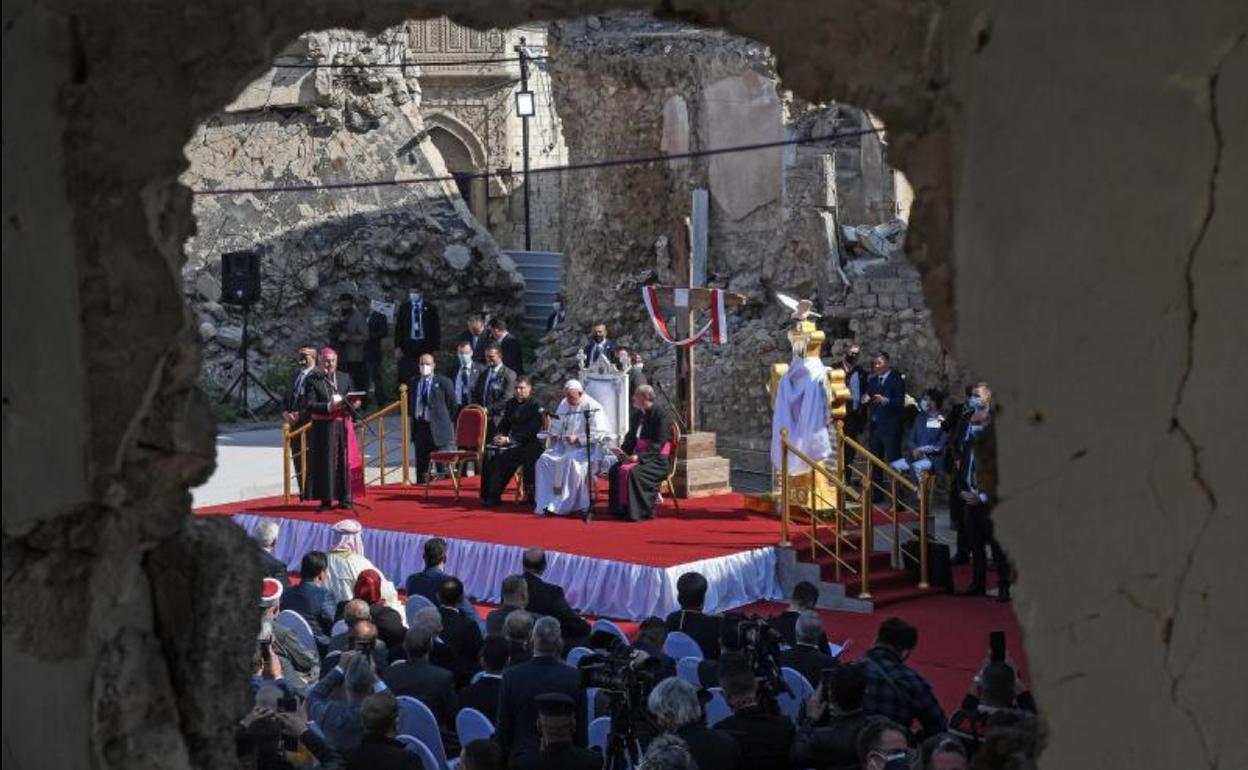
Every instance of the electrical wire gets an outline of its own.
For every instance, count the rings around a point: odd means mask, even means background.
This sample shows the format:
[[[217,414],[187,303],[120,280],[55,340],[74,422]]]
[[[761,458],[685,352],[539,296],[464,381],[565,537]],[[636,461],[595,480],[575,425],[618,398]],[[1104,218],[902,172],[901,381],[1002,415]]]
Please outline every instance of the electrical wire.
[[[293,69],[334,69],[357,68],[413,67],[453,67],[510,63],[521,61],[521,57],[505,57],[507,58],[443,61],[407,61],[387,63],[371,62],[352,63],[348,62],[286,62],[275,61],[271,64],[274,68]],[[531,61],[549,59],[543,55],[524,57]]]
[[[881,126],[851,131],[716,148],[679,153],[604,160],[534,168],[530,169],[529,175],[649,164],[798,145],[828,142],[885,132]],[[287,193],[299,193],[338,190],[365,189],[407,185],[451,182],[464,179],[519,176],[511,170],[487,170],[465,174],[395,179],[384,179],[255,187],[228,187],[192,190],[192,194],[199,196]]]

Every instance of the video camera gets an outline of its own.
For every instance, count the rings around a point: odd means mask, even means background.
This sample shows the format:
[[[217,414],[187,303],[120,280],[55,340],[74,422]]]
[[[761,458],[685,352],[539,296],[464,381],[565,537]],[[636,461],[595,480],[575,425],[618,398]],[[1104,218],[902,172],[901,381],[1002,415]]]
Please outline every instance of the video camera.
[[[596,688],[608,699],[611,728],[607,740],[604,767],[611,770],[635,767],[640,760],[640,738],[657,732],[645,703],[658,680],[659,661],[631,648],[621,640],[605,642],[606,649],[602,653],[582,657],[579,665],[581,689]]]
[[[781,674],[781,669],[778,659],[784,637],[764,617],[752,615],[741,619],[736,627],[741,648],[759,682],[760,700],[773,700],[782,693],[791,693]]]

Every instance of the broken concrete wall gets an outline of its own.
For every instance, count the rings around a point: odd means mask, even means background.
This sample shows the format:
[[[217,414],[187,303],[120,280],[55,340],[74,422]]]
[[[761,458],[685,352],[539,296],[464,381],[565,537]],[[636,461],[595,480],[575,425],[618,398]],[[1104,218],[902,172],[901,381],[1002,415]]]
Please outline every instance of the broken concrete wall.
[[[1248,10],[1228,0],[1193,9],[1169,3],[964,4],[779,0],[751,6],[691,1],[674,7],[685,17],[761,40],[775,52],[785,84],[809,101],[836,99],[870,109],[890,127],[890,159],[905,171],[916,192],[907,250],[920,271],[934,324],[959,358],[992,381],[998,395],[1003,503],[996,512],[998,531],[1022,573],[1014,597],[1050,739],[1041,768],[1248,766],[1242,721],[1242,651],[1248,644],[1239,549],[1248,536],[1233,384],[1248,380],[1242,349],[1245,277],[1248,135]],[[355,27],[382,30],[417,12],[481,26],[516,26],[532,9],[519,3],[289,2],[280,6],[10,1],[4,6],[4,765],[67,768],[205,768],[216,755],[190,759],[194,738],[227,728],[218,705],[246,691],[246,684],[179,691],[190,680],[170,675],[202,652],[161,639],[187,630],[158,625],[152,590],[167,574],[144,558],[162,541],[187,542],[178,562],[219,565],[222,551],[188,533],[189,488],[211,472],[213,430],[196,384],[198,343],[180,291],[181,247],[193,229],[192,200],[177,182],[195,128],[268,68],[271,55],[311,28]],[[253,606],[191,596],[195,612],[242,630],[255,619]],[[606,12],[606,1],[543,4],[550,16]],[[259,593],[247,567],[213,573],[222,583]],[[252,651],[245,642],[223,652],[242,664]],[[216,727],[182,716],[183,708],[209,714]]]
[[[484,308],[511,318],[521,314],[522,278],[471,214],[451,182],[297,192],[200,195],[194,199],[198,233],[186,245],[185,290],[197,314],[197,328],[204,345],[205,379],[223,386],[234,376],[242,336],[241,311],[221,302],[220,254],[253,249],[262,253],[263,298],[251,314],[252,359],[262,369],[273,355],[284,365],[298,346],[330,342],[332,325],[339,321],[335,300],[341,292],[365,292],[379,299],[416,287],[440,299],[444,329],[460,329],[468,312]],[[413,60],[405,30],[401,26],[374,36],[341,30],[307,34],[277,57],[279,65],[251,84],[224,111],[207,119],[185,147],[190,166],[181,182],[196,191],[438,177],[448,174],[421,121],[419,68],[401,63]]]

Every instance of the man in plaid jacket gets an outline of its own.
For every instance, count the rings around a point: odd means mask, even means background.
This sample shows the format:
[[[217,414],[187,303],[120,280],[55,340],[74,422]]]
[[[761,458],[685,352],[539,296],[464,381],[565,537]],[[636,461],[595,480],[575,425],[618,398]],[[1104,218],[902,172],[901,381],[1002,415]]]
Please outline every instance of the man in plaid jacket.
[[[868,680],[862,706],[864,714],[884,716],[908,728],[917,720],[920,724],[919,738],[942,733],[947,727],[946,715],[937,700],[929,683],[919,674],[904,664],[917,643],[918,633],[915,627],[898,618],[888,618],[881,623],[875,644],[856,665],[862,666]]]

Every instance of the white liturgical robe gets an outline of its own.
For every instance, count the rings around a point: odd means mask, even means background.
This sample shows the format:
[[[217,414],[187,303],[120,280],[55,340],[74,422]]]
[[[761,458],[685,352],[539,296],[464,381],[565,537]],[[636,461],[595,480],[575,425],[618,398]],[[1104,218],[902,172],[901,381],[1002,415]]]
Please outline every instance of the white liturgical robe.
[[[599,403],[587,395],[583,395],[575,408],[565,399],[558,405],[550,430],[555,444],[543,453],[536,463],[535,482],[535,512],[563,515],[587,510],[589,506],[589,489],[588,476],[591,471],[585,448],[587,411],[592,445],[593,473],[604,473],[615,461],[614,456],[602,447],[600,441],[610,430],[604,411]],[[568,438],[575,437],[575,443]]]
[[[832,447],[827,424],[829,416],[825,366],[818,358],[795,358],[778,384],[773,415],[771,450],[770,455],[773,468],[780,469],[781,448],[780,439],[782,427],[788,430],[788,443],[817,462],[832,456]],[[809,470],[805,463],[790,455],[788,469],[790,474],[800,474]]]

